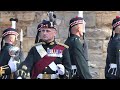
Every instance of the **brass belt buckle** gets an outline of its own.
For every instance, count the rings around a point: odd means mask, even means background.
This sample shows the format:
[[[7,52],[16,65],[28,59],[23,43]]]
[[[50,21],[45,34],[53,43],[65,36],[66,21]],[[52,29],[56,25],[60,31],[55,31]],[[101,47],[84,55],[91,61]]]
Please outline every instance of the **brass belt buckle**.
[[[43,79],[51,79],[51,74],[43,74]]]

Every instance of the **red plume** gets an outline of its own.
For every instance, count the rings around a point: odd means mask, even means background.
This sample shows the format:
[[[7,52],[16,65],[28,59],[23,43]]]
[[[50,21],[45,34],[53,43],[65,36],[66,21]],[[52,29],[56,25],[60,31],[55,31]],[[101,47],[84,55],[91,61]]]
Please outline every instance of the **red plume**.
[[[78,18],[78,16],[75,17]]]
[[[120,18],[120,16],[116,16],[116,18]]]

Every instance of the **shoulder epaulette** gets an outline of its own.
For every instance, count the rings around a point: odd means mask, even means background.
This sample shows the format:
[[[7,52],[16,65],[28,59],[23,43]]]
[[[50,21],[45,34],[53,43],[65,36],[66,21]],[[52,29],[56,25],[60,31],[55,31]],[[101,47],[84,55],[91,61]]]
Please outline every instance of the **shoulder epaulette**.
[[[69,46],[63,43],[57,42],[56,41],[57,44],[63,46],[67,48],[69,48]]]
[[[42,43],[38,43],[34,44],[34,46],[42,45],[40,44]]]

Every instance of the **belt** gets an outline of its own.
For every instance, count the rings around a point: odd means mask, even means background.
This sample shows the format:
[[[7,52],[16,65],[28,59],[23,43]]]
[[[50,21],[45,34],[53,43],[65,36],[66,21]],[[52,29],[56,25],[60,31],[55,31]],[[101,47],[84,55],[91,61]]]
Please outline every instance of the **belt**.
[[[37,79],[58,79],[59,77],[59,75],[55,74],[39,74],[37,77]]]

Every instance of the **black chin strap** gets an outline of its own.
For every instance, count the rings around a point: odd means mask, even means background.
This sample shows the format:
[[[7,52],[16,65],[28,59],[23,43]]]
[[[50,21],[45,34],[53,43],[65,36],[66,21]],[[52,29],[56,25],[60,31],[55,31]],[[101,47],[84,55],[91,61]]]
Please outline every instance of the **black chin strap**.
[[[86,58],[86,61],[88,61],[88,43],[85,36],[85,33],[83,33],[83,42],[84,40],[83,46],[84,50],[84,54]]]
[[[39,31],[38,31],[36,36],[35,43],[35,44],[38,43],[39,39]]]
[[[1,50],[2,52],[3,44],[3,39],[5,38],[2,38],[1,43]]]
[[[111,34],[110,40],[112,40],[114,36],[113,30],[112,32],[112,36]]]

